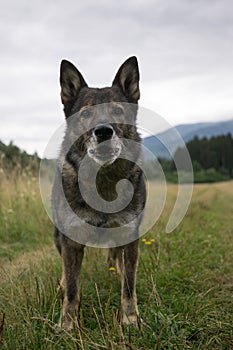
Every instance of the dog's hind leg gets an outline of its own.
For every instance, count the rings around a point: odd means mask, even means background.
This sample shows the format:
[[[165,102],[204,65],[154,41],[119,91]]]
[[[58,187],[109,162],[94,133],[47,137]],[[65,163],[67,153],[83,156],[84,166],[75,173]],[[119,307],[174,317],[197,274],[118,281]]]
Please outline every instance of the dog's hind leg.
[[[60,255],[61,255],[61,235],[59,231],[55,225],[54,230],[54,239],[56,247]]]
[[[61,234],[55,225],[54,230],[54,239],[56,247],[60,255],[61,255],[62,246],[61,239]],[[64,281],[64,272],[63,270],[62,275],[59,285],[56,291],[61,293],[62,301],[64,298],[64,292],[65,288]]]
[[[108,265],[109,268],[113,268],[117,269],[117,253],[116,248],[109,248],[107,261]]]
[[[68,331],[73,329],[73,322],[76,322],[78,317],[79,297],[79,277],[83,258],[84,250],[84,246],[77,243],[64,236],[62,239],[62,248],[61,252],[63,264],[62,282],[65,288],[64,293],[64,297],[62,311],[62,315],[60,323],[60,327]]]
[[[122,249],[118,248],[118,255],[119,265],[121,272],[121,308],[122,322],[125,324],[129,324],[133,323],[133,324],[137,325],[139,318],[137,303],[136,286],[136,276],[138,263],[139,251],[139,244],[138,240],[137,240],[121,248]]]

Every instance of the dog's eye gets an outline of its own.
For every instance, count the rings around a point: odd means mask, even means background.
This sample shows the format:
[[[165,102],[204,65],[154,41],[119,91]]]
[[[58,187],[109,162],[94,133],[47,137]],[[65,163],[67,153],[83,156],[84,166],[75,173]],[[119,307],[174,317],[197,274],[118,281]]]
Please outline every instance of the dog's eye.
[[[121,115],[123,112],[121,108],[119,107],[114,107],[113,110],[113,114],[116,115]]]
[[[91,112],[87,109],[86,109],[81,112],[81,116],[85,118],[89,117],[91,114]]]

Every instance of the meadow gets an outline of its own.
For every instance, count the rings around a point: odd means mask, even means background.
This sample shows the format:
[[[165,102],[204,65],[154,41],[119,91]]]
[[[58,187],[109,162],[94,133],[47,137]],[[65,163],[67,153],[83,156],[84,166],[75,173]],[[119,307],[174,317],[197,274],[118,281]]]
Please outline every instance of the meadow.
[[[80,325],[73,333],[55,333],[55,326],[58,321],[61,307],[61,293],[57,287],[61,272],[61,260],[53,243],[53,228],[41,202],[37,178],[29,175],[7,177],[3,170],[0,175],[0,348],[9,350],[40,349],[70,350],[75,349],[133,349],[175,349],[179,350],[192,349],[233,349],[233,224],[233,181],[220,183],[195,185],[191,205],[184,219],[177,229],[169,234],[165,233],[165,227],[175,199],[177,189],[176,185],[168,185],[168,199],[162,215],[158,222],[140,241],[141,256],[138,272],[137,287],[139,310],[143,321],[138,329],[118,324],[117,317],[120,295],[120,279],[116,272],[109,271],[106,262],[107,253],[105,249],[87,248],[82,269],[81,290]]]

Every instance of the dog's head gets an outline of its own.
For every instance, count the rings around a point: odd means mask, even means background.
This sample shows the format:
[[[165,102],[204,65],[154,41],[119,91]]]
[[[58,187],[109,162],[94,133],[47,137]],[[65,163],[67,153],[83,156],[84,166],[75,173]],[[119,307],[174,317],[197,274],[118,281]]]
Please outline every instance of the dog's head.
[[[72,132],[69,130],[69,137],[72,133],[75,140],[75,129],[80,136],[78,140],[74,142],[80,150],[101,165],[107,165],[112,163],[118,158],[121,153],[123,145],[122,140],[124,137],[139,140],[136,128],[137,103],[140,97],[139,84],[139,74],[138,65],[136,57],[129,57],[122,65],[119,69],[114,79],[111,87],[101,88],[89,88],[82,75],[73,64],[65,60],[62,61],[60,73],[61,95],[61,99],[64,106],[65,115],[68,121],[71,116],[75,115],[76,119],[72,123]]]

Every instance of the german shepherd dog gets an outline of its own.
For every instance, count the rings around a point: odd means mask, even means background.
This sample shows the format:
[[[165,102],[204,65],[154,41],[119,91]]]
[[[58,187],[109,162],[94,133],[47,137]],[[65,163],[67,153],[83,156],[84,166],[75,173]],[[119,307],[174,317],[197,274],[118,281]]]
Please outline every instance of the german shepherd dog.
[[[73,64],[65,60],[61,61],[60,74],[61,97],[67,124],[73,115],[77,117],[71,127],[67,127],[58,160],[58,164],[52,194],[52,204],[55,226],[55,243],[62,258],[63,268],[61,283],[64,297],[60,325],[64,330],[71,330],[78,317],[79,303],[79,279],[85,244],[78,237],[83,237],[82,226],[77,224],[77,239],[73,239],[66,231],[68,226],[63,223],[67,221],[66,210],[67,203],[75,214],[84,222],[95,228],[101,228],[105,229],[121,227],[128,223],[133,236],[127,243],[109,246],[108,266],[117,266],[121,274],[121,290],[120,321],[125,324],[137,324],[139,319],[136,291],[136,275],[139,253],[139,228],[146,199],[145,182],[144,176],[139,164],[141,157],[141,140],[136,127],[136,119],[140,94],[139,87],[139,71],[136,57],[130,57],[120,67],[114,79],[111,87],[99,88],[89,88],[82,75]],[[126,179],[132,184],[133,194],[130,202],[118,212],[103,212],[89,205],[83,198],[80,188],[80,182],[87,192],[91,189],[88,180],[90,174],[86,174],[85,178],[79,179],[80,165],[85,156],[94,164],[98,164],[99,168],[95,185],[100,196],[106,201],[110,203],[115,200],[117,195],[116,186],[120,180]],[[123,159],[122,154],[125,140],[132,140],[140,146],[134,150],[134,161]],[[82,131],[78,139],[74,138],[77,129]],[[92,108],[99,105],[104,107],[99,111]],[[127,115],[130,115],[133,122],[127,123]],[[61,194],[65,194],[65,201]]]

